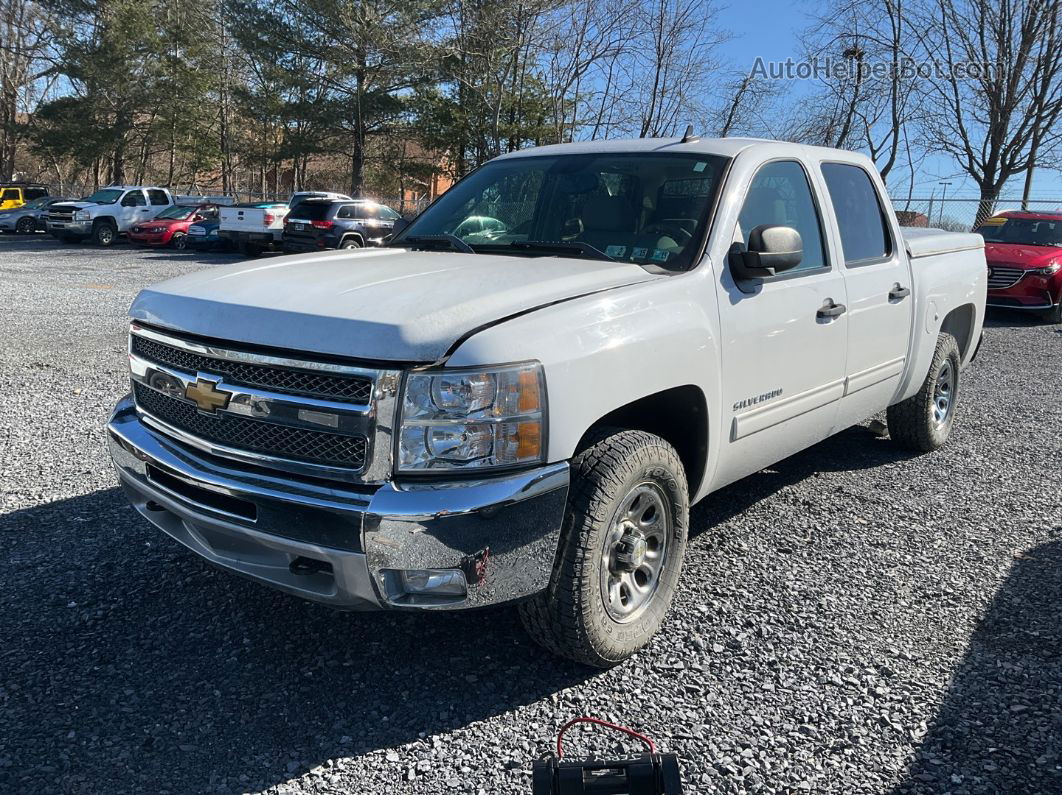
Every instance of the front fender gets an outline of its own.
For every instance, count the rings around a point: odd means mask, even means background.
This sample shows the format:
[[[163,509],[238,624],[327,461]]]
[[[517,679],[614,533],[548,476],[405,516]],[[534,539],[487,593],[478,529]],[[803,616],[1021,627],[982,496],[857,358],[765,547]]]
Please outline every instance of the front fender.
[[[636,400],[676,387],[695,385],[705,394],[709,419],[707,460],[702,484],[710,483],[716,440],[722,437],[713,425],[720,415],[719,356],[716,310],[707,267],[687,273],[660,277],[653,281],[622,287],[553,305],[495,324],[466,339],[447,361],[448,366],[474,366],[535,359],[543,364],[548,394],[548,456],[550,463],[570,459],[586,431],[603,416]]]

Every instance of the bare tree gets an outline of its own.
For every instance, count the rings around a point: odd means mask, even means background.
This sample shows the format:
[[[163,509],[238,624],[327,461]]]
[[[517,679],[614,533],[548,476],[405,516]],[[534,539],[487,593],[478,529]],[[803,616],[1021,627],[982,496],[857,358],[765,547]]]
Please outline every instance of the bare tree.
[[[0,0],[0,178],[8,179],[14,176],[16,150],[24,135],[25,121],[43,94],[38,83],[43,75],[38,72],[42,67],[41,61],[51,41],[51,36],[43,9],[33,0]]]
[[[978,186],[980,199],[975,224],[992,214],[998,195],[1007,181],[1031,168],[1038,157],[1051,156],[1062,144],[1062,43],[1059,39],[1062,0],[925,0],[917,26],[923,59],[937,66],[924,80],[931,93],[924,121],[924,133],[935,150],[951,155]]]

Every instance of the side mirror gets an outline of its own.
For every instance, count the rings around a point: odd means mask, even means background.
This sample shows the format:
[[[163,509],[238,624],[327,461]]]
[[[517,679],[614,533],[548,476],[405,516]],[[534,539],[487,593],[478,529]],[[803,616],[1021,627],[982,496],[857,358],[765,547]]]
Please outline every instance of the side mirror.
[[[774,276],[779,272],[791,269],[799,265],[803,257],[803,249],[801,236],[797,230],[789,226],[764,224],[756,227],[750,232],[747,249],[733,251],[731,259],[732,269],[738,278],[762,278]]]

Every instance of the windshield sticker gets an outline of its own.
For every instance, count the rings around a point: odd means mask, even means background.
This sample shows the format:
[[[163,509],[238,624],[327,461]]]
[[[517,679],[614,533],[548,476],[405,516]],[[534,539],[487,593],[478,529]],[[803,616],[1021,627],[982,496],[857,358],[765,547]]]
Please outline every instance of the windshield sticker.
[[[607,256],[614,258],[621,258],[625,255],[627,248],[626,246],[616,245],[610,245],[606,247],[605,252]]]
[[[666,262],[670,256],[670,252],[664,249],[654,249],[652,260],[656,262]]]
[[[693,171],[698,172],[703,172],[707,165],[707,162],[703,161],[700,161],[695,164]]]
[[[631,255],[633,259],[645,259],[648,254],[648,248],[642,247],[633,247]]]

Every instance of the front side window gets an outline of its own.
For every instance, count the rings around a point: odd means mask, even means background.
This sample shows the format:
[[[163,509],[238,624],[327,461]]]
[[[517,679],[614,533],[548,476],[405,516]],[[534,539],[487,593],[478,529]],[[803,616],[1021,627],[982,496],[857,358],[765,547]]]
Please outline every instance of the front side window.
[[[48,196],[47,190],[43,188],[27,188],[25,191],[26,200],[40,199]]]
[[[762,166],[753,179],[739,217],[738,232],[742,244],[747,245],[750,232],[760,225],[780,225],[794,228],[802,236],[803,256],[800,264],[786,273],[826,268],[826,261],[820,216],[814,201],[806,173],[801,165],[794,161],[777,161]]]
[[[454,236],[474,250],[539,256],[545,254],[597,258],[682,269],[692,267],[726,160],[716,155],[654,152],[642,154],[597,153],[511,158],[488,163],[450,189],[397,237],[394,245],[407,245],[419,237]]]
[[[866,170],[854,165],[837,163],[823,163],[821,167],[840,232],[845,263],[849,265],[887,258],[891,253],[892,249],[890,236],[878,195]]]
[[[17,189],[9,188],[0,193],[0,201],[16,201],[20,199],[19,191]]]
[[[158,189],[152,189],[147,191],[151,205],[166,205],[170,203],[167,195],[165,191]]]
[[[121,206],[131,207],[142,206],[146,206],[146,201],[142,192],[142,191],[137,190],[128,192],[121,200]]]

